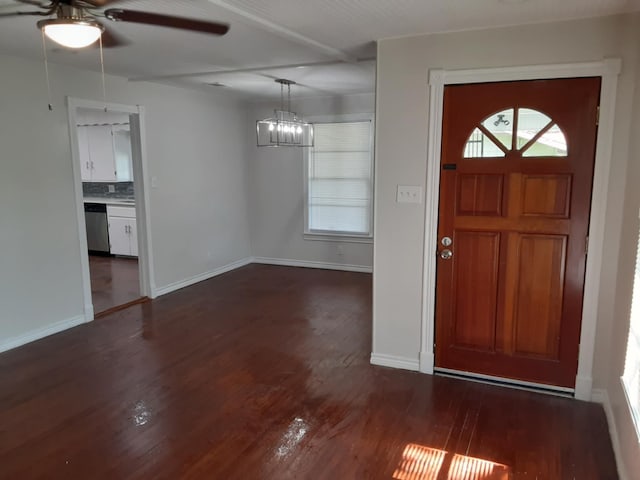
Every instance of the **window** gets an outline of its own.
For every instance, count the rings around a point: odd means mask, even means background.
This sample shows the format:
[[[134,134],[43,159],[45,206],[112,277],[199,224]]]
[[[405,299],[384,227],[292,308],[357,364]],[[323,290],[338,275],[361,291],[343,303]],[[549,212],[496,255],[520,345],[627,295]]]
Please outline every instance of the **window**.
[[[490,158],[505,157],[508,152],[516,151],[523,157],[566,157],[568,153],[567,142],[564,134],[558,125],[544,113],[529,108],[513,108],[499,112],[488,117],[473,130],[465,146],[463,158]],[[517,124],[513,121],[517,116]]]
[[[638,250],[636,258],[635,273],[633,285],[632,304],[630,318],[630,324],[627,347],[624,372],[622,380],[627,397],[635,423],[638,434],[640,437],[640,233],[639,238]]]
[[[307,149],[307,182],[306,223],[305,234],[316,235],[370,238],[372,234],[373,165],[372,158],[372,121],[357,121],[326,123],[314,123],[314,147]]]

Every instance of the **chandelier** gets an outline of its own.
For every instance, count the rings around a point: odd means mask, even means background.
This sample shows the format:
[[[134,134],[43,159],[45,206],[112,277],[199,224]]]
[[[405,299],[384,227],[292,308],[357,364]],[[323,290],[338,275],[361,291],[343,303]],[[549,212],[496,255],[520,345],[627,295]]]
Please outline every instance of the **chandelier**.
[[[275,81],[280,84],[281,94],[280,110],[274,110],[274,117],[257,121],[257,146],[262,147],[266,146],[271,147],[287,146],[302,147],[312,147],[314,143],[313,130],[313,124],[307,123],[298,117],[296,113],[291,111],[291,85],[295,85],[296,82],[284,79],[276,79]],[[284,93],[285,85],[287,89],[287,104],[285,110]]]

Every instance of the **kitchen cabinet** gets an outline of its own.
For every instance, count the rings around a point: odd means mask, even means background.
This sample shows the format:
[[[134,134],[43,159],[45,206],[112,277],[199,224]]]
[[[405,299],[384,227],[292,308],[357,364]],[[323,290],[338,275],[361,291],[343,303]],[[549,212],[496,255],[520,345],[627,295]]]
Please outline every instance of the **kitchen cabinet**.
[[[82,182],[106,182],[133,181],[129,127],[120,125],[78,125],[77,129],[78,135],[78,142]]]
[[[135,207],[130,207],[114,206],[108,205],[107,208],[110,253],[115,255],[138,256],[137,225],[135,215]]]

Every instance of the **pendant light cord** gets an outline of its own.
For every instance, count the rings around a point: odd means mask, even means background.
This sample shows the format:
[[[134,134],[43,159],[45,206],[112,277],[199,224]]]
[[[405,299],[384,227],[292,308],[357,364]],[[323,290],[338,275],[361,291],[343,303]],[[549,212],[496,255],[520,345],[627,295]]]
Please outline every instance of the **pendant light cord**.
[[[41,30],[42,36],[42,41],[43,53],[45,73],[46,85],[47,89],[48,109],[49,111],[53,111],[51,95],[50,82],[48,67],[48,61],[46,47],[46,43],[44,29]]]
[[[284,84],[282,83],[280,83],[281,89],[281,111],[284,110]]]
[[[103,49],[102,34],[99,37],[99,46],[100,58],[101,68],[102,90],[104,107],[104,111],[107,112],[106,94],[106,90],[105,73],[104,66]]]

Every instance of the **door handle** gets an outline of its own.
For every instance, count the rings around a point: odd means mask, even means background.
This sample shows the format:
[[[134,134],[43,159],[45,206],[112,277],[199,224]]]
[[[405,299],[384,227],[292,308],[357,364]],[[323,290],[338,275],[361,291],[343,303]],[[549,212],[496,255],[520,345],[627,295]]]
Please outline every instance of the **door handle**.
[[[449,249],[445,249],[439,252],[440,259],[441,258],[444,260],[448,260],[452,258],[453,256],[453,252]]]

